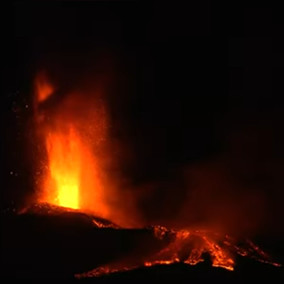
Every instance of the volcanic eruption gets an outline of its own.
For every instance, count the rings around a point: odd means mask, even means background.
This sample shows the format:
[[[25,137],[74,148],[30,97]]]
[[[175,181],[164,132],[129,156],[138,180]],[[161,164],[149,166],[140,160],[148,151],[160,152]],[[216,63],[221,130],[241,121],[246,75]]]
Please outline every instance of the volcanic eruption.
[[[91,151],[100,152],[106,135],[107,121],[106,115],[103,103],[98,95],[95,102],[95,106],[89,105],[94,103],[82,100],[80,92],[73,92],[62,101],[61,105],[57,106],[52,102],[62,95],[48,81],[45,74],[41,72],[36,81],[35,113],[36,117],[36,126],[38,135],[43,144],[46,156],[45,161],[46,166],[42,175],[42,179],[39,184],[40,199],[45,202],[68,208],[85,210],[90,208],[97,210],[101,216],[107,214],[105,203],[103,199],[103,193],[101,177],[101,171],[98,164],[99,152],[95,158]],[[95,140],[94,144],[91,140]]]
[[[35,124],[39,141],[43,144],[45,156],[43,160],[45,165],[38,186],[39,197],[36,204],[25,209],[21,214],[26,215],[48,216],[65,220],[68,216],[77,220],[89,229],[110,230],[114,231],[125,230],[130,234],[136,230],[141,230],[150,236],[154,245],[137,253],[135,248],[129,251],[121,257],[117,257],[112,260],[95,266],[89,271],[77,271],[76,278],[100,276],[114,272],[124,271],[161,264],[167,265],[177,263],[192,265],[202,262],[208,258],[213,267],[221,267],[228,270],[234,270],[237,257],[244,256],[276,266],[280,265],[272,261],[270,257],[251,241],[247,239],[241,240],[209,230],[176,230],[153,224],[147,227],[142,226],[124,228],[125,221],[120,223],[121,218],[114,218],[118,215],[109,199],[110,191],[104,175],[104,157],[108,123],[106,107],[100,86],[96,90],[95,100],[89,102],[80,91],[73,91],[63,95],[61,89],[51,82],[45,73],[41,73],[36,77],[35,90]],[[147,247],[148,243],[144,239],[137,246]],[[61,95],[63,99],[53,102]]]

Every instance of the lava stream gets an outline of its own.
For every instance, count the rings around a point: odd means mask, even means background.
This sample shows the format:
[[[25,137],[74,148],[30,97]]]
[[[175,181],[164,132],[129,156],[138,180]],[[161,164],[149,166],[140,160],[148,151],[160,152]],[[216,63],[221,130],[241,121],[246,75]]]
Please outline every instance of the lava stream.
[[[183,230],[177,231],[169,230],[163,227],[157,226],[153,226],[152,229],[156,238],[163,240],[167,238],[172,238],[172,241],[163,249],[154,256],[135,264],[128,262],[118,262],[97,268],[91,271],[76,275],[77,278],[92,277],[97,277],[112,273],[132,270],[143,266],[147,267],[157,265],[167,265],[175,263],[183,263],[191,265],[195,265],[204,261],[204,256],[209,255],[213,266],[216,267],[221,267],[228,270],[234,270],[235,262],[233,258],[236,255],[246,256],[257,260],[258,261],[268,263],[275,266],[280,266],[280,264],[272,262],[269,257],[254,244],[248,240],[240,247],[236,245],[236,240],[228,236],[221,237],[221,235],[207,231],[191,231]]]

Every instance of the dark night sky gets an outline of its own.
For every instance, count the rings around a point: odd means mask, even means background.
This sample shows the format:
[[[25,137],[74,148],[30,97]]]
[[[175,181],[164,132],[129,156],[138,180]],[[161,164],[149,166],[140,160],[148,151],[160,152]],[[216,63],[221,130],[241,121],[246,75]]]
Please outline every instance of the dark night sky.
[[[166,180],[173,173],[182,171],[187,167],[225,156],[243,179],[248,180],[255,186],[266,182],[269,186],[261,186],[264,192],[273,191],[273,200],[283,198],[281,188],[284,184],[282,180],[283,158],[282,141],[283,108],[281,103],[282,91],[283,59],[282,42],[283,26],[275,8],[230,6],[225,13],[207,1],[162,2],[146,5],[139,1],[116,3],[105,1],[99,3],[55,2],[26,3],[19,1],[1,9],[4,16],[1,61],[3,69],[1,99],[1,124],[3,128],[2,149],[3,164],[1,176],[5,180],[1,187],[2,198],[4,205],[11,200],[21,199],[33,181],[31,162],[26,149],[27,126],[32,111],[24,106],[30,102],[30,88],[33,76],[39,66],[48,62],[52,66],[59,66],[76,81],[77,73],[90,68],[89,58],[95,57],[97,50],[108,50],[118,59],[116,68],[121,69],[125,80],[117,91],[118,98],[114,96],[111,102],[117,121],[114,128],[129,145],[135,155],[135,164],[125,164],[126,171],[136,183],[150,182],[154,180]],[[280,200],[275,207],[282,214]],[[11,109],[16,106],[19,110],[16,115]],[[10,175],[11,171],[16,172],[18,176]],[[245,163],[249,165],[248,170],[244,170]]]

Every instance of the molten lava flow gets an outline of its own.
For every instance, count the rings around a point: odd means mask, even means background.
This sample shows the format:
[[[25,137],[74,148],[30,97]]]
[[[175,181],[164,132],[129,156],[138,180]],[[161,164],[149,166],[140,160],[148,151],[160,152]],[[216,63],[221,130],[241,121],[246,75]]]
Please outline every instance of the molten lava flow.
[[[163,227],[157,226],[151,227],[151,229],[155,237],[162,241],[169,238],[171,242],[160,251],[147,259],[141,259],[140,262],[135,261],[135,265],[132,261],[122,262],[116,262],[105,266],[99,267],[91,271],[81,274],[74,275],[78,278],[91,277],[97,277],[112,273],[132,270],[144,266],[148,267],[156,265],[168,265],[176,263],[183,263],[191,265],[195,265],[204,261],[204,255],[209,255],[213,267],[221,267],[230,271],[234,270],[235,262],[233,258],[237,255],[249,257],[258,261],[267,263],[276,266],[282,266],[279,264],[271,261],[268,255],[261,250],[254,244],[248,240],[243,243],[242,246],[238,246],[236,240],[226,235],[224,236],[208,231],[191,231],[183,230],[177,231],[169,230]]]

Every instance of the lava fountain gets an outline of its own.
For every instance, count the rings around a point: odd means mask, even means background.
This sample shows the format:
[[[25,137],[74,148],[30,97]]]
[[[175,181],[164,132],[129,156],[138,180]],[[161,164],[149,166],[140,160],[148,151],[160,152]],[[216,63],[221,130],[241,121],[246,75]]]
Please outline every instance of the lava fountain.
[[[80,179],[80,173],[84,156],[83,155],[84,150],[81,142],[75,130],[70,127],[67,134],[52,132],[47,136],[46,143],[49,161],[49,165],[50,175],[47,183],[53,183],[53,186],[56,188],[57,196],[54,201],[61,206],[76,209],[80,207],[79,195]]]
[[[46,155],[44,170],[40,184],[40,201],[68,208],[95,211],[100,215],[107,216],[107,209],[104,202],[98,160],[94,158],[93,152],[97,151],[99,157],[100,148],[105,137],[106,129],[106,117],[102,100],[98,99],[91,102],[79,93],[59,93],[57,89],[50,83],[43,72],[36,78],[35,89],[35,104],[36,126],[41,141],[44,146],[44,151]]]

